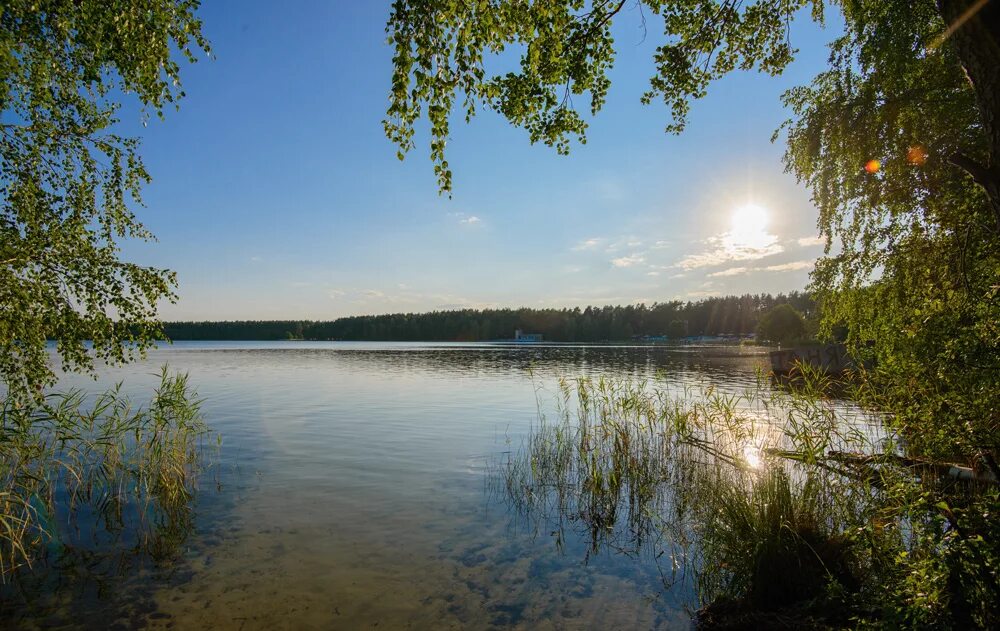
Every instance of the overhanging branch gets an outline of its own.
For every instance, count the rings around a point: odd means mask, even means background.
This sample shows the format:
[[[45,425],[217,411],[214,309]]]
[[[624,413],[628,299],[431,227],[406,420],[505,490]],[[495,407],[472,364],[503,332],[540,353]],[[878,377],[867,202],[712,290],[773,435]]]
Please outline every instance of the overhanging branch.
[[[962,169],[971,176],[976,183],[987,193],[995,217],[997,229],[1000,233],[1000,169],[995,165],[989,167],[970,157],[960,152],[956,152],[947,159],[952,164]]]

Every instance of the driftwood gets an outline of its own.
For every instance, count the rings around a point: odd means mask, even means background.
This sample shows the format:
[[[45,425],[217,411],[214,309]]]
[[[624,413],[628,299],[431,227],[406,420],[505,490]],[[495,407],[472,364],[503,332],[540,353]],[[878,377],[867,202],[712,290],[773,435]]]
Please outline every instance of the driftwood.
[[[873,480],[874,468],[883,464],[891,464],[902,468],[913,469],[931,470],[941,477],[950,477],[957,480],[991,484],[997,484],[998,480],[992,472],[987,470],[981,471],[965,465],[933,461],[929,459],[911,457],[894,454],[867,454],[852,452],[830,451],[825,455],[828,461],[814,463],[822,468],[849,477],[867,477]],[[764,451],[768,455],[803,462],[807,460],[806,454],[801,452],[773,449],[768,449]],[[868,475],[861,476],[856,472],[849,471],[840,466],[833,466],[830,462],[854,468],[865,467],[869,469]]]

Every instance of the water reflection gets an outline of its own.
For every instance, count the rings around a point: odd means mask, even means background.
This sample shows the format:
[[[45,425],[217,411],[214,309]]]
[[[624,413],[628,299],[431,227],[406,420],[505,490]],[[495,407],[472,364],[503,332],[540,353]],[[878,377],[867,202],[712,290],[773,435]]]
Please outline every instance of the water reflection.
[[[99,589],[77,583],[70,591],[94,596],[65,598],[60,620],[118,620],[185,627],[252,628],[406,627],[683,627],[689,623],[694,591],[681,563],[687,531],[663,528],[683,500],[669,489],[685,487],[684,472],[653,467],[634,472],[635,486],[607,478],[592,488],[588,500],[567,511],[569,495],[527,479],[523,506],[511,505],[490,474],[535,434],[540,414],[549,416],[562,396],[558,377],[605,376],[654,383],[668,393],[708,388],[735,393],[756,383],[755,369],[766,362],[760,353],[738,348],[510,347],[483,345],[353,344],[290,342],[267,344],[179,344],[158,350],[142,365],[105,371],[96,387],[123,379],[136,398],[149,389],[156,367],[164,363],[188,372],[203,398],[206,420],[224,439],[212,478],[201,487],[222,490],[199,494],[187,537],[169,563],[124,564],[124,577]],[[69,375],[63,385],[95,385]],[[624,501],[620,504],[601,499],[613,491]],[[677,487],[651,483],[670,475]],[[550,465],[558,466],[559,450],[554,449]]]
[[[492,489],[520,519],[555,536],[558,548],[568,538],[588,542],[587,557],[606,550],[658,569],[666,593],[688,595],[685,606],[711,605],[704,610],[720,625],[772,626],[792,610],[797,624],[812,615],[809,607],[823,608],[830,584],[836,598],[857,589],[861,564],[851,550],[845,532],[862,523],[873,502],[862,480],[830,469],[824,462],[828,446],[850,444],[854,449],[873,445],[858,427],[874,422],[849,404],[792,394],[784,396],[770,392],[763,383],[737,395],[715,389],[687,389],[679,399],[657,382],[605,377],[561,382],[561,404],[551,418],[543,416],[519,449],[503,455],[491,472]]]

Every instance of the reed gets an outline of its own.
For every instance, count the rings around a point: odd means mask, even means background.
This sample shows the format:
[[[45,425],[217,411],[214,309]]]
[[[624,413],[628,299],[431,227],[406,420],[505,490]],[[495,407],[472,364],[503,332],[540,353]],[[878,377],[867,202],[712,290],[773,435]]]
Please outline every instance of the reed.
[[[804,370],[791,387],[774,387],[762,377],[753,388],[726,392],[711,388],[675,392],[656,380],[591,379],[563,380],[551,414],[542,414],[519,448],[493,464],[493,487],[516,513],[565,537],[569,526],[595,551],[605,548],[657,561],[669,551],[670,571],[664,580],[693,576],[704,626],[725,626],[736,620],[752,625],[776,624],[791,611],[802,624],[823,626],[952,624],[957,621],[988,627],[996,617],[996,561],[1000,555],[987,518],[996,507],[996,488],[951,480],[907,454],[891,417],[880,413],[871,392],[850,394],[851,381],[834,388],[827,377]],[[869,404],[868,408],[829,397],[831,390]]]
[[[200,401],[184,374],[171,374],[165,366],[160,375],[160,383],[147,406],[136,407],[122,392],[120,384],[90,399],[81,391],[52,394],[34,408],[19,407],[9,400],[3,401],[0,410],[0,491],[0,576],[5,581],[53,555],[64,556],[105,534],[150,552],[154,557],[167,555],[190,522],[192,504],[210,433],[200,413]]]

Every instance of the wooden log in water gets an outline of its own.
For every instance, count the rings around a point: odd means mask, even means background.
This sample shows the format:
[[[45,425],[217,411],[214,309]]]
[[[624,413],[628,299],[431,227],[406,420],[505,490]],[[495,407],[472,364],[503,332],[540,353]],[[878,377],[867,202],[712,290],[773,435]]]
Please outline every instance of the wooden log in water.
[[[991,471],[985,470],[981,471],[965,465],[954,463],[939,462],[921,458],[917,458],[894,454],[867,454],[852,452],[830,451],[825,455],[828,460],[843,465],[874,467],[880,464],[888,464],[911,469],[916,468],[931,469],[941,477],[949,477],[959,480],[990,484],[997,484],[998,480]],[[771,456],[794,460],[801,462],[807,461],[806,455],[800,452],[775,449],[766,449],[765,453]],[[823,467],[842,474],[847,473],[842,469],[830,467],[828,463],[818,463]]]

